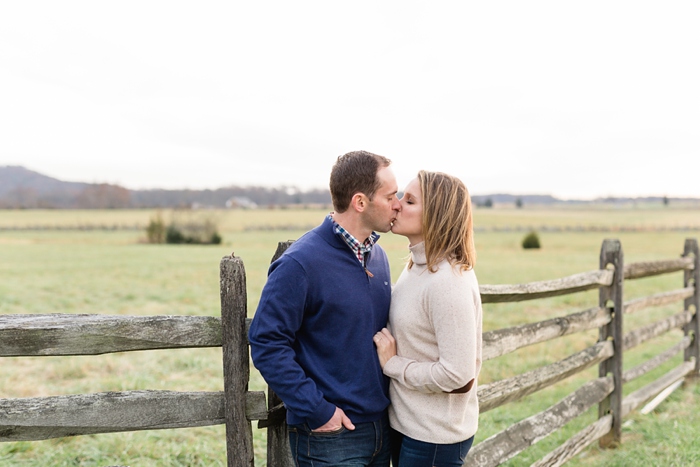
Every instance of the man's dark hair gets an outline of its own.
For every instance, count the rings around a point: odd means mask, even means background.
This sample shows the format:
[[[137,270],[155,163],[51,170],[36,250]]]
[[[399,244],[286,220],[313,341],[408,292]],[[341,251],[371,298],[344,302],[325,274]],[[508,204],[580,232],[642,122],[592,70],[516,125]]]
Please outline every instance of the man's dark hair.
[[[339,213],[345,212],[349,207],[353,195],[360,192],[372,200],[380,184],[377,174],[380,168],[389,166],[391,162],[388,158],[365,151],[353,151],[338,157],[332,169],[330,179],[330,189],[334,210]]]

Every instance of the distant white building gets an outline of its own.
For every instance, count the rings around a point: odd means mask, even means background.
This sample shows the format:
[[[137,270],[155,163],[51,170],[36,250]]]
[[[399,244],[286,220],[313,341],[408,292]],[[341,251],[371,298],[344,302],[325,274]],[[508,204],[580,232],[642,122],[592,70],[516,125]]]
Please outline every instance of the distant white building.
[[[201,210],[212,209],[216,209],[216,207],[212,205],[203,204],[198,202],[195,202],[191,203],[190,208],[193,210]]]
[[[227,209],[253,209],[257,208],[257,204],[246,197],[233,197],[228,199],[225,204]]]

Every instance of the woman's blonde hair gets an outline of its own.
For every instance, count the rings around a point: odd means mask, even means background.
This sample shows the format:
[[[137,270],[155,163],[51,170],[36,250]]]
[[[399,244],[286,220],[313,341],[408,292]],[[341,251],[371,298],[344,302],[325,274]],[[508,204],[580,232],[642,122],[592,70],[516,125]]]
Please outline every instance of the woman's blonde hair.
[[[422,217],[422,228],[428,269],[432,272],[436,272],[439,261],[448,260],[453,266],[459,265],[462,270],[472,269],[475,265],[476,259],[476,252],[474,242],[472,209],[470,196],[465,184],[459,178],[440,172],[431,172],[420,170],[417,176],[421,190],[422,204],[423,208]]]

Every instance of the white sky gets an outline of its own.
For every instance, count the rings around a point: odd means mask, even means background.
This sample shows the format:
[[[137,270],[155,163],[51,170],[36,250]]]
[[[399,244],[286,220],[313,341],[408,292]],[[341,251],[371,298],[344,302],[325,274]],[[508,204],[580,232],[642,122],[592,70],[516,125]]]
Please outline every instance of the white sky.
[[[700,197],[700,2],[694,1],[356,1],[352,2],[320,1],[24,1],[0,3],[0,165],[20,165],[63,180],[116,183],[131,188],[216,188],[229,185],[327,187],[329,170],[338,155],[361,148],[390,157],[401,188],[421,169],[438,170],[461,176],[473,193],[551,194],[561,198],[662,195]]]

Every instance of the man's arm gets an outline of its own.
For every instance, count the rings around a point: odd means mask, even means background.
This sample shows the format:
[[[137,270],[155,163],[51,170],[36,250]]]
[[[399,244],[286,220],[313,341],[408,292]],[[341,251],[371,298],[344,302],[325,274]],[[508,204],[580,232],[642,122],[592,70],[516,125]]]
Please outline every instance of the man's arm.
[[[308,279],[302,267],[293,259],[288,256],[283,256],[270,266],[268,278],[262,293],[260,302],[250,327],[249,336],[252,357],[254,364],[266,381],[294,414],[304,418],[311,428],[327,428],[327,424],[338,429],[343,422],[342,417],[334,405],[325,400],[314,381],[308,377],[296,360],[293,346],[303,322],[305,306],[308,290]]]

